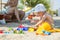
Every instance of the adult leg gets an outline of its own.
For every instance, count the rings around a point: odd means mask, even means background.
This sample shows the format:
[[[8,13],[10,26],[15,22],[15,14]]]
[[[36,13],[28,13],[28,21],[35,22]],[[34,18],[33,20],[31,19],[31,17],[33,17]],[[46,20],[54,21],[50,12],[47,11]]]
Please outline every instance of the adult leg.
[[[17,8],[15,6],[15,14],[18,21],[19,23],[20,21],[19,12]]]
[[[11,7],[9,8],[7,13],[15,13],[15,15],[18,21],[20,22],[19,13],[17,8],[15,7]]]

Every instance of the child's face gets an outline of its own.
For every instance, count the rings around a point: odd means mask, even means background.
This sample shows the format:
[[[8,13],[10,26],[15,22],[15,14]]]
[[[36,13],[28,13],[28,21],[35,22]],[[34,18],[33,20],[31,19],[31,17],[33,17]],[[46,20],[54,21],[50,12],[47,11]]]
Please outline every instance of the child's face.
[[[39,16],[43,16],[45,14],[42,12],[38,12],[37,15]]]

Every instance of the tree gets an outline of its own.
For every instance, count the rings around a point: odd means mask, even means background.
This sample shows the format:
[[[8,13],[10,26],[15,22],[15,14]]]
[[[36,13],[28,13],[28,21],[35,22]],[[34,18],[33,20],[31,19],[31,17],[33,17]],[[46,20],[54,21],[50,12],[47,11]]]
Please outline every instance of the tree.
[[[21,4],[22,3],[27,6],[30,7],[34,7],[38,4],[40,3],[44,4],[47,9],[51,8],[50,7],[50,6],[47,0],[21,0]]]

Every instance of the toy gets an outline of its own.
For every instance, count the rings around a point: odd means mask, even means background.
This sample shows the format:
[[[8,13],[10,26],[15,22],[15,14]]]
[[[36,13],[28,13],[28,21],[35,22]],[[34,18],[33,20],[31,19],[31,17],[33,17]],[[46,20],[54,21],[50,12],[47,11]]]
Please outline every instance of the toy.
[[[10,34],[10,31],[8,30],[4,30],[3,33],[6,34]]]
[[[9,32],[10,31],[14,29],[11,27],[8,28]]]
[[[32,19],[33,15],[29,15],[28,18],[31,19]]]
[[[9,34],[9,32],[4,32],[5,34]]]
[[[28,31],[28,27],[23,27],[23,31]]]
[[[17,29],[18,31],[23,30],[23,27],[25,26],[20,25]]]
[[[19,32],[16,30],[15,29],[13,33],[17,34]]]
[[[17,28],[17,30],[20,30],[20,28]]]
[[[24,32],[22,30],[18,31],[19,30],[14,30],[14,33],[17,34],[24,34]]]
[[[17,28],[18,31],[23,30],[23,28]]]
[[[3,30],[0,30],[0,33],[3,33]]]
[[[23,28],[25,26],[21,25],[17,28]]]
[[[43,34],[50,35],[52,34],[50,32],[46,32]]]
[[[42,32],[47,35],[51,35],[51,32],[45,31]]]
[[[34,32],[34,28],[31,28],[31,27],[27,30],[30,32]]]
[[[21,25],[16,29],[20,31],[20,30],[27,31],[28,29],[28,27],[25,27]]]
[[[20,29],[19,34],[23,34],[25,33],[21,30]]]

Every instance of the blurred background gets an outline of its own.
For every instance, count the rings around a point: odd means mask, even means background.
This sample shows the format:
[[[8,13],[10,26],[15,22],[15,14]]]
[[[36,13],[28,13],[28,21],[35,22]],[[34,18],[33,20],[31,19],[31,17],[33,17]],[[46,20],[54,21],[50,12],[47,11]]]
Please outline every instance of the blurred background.
[[[60,0],[19,0],[18,5],[18,9],[20,9],[26,11],[30,10],[32,8],[36,5],[40,3],[43,3],[47,9],[48,12],[53,16],[60,16]],[[0,11],[1,9],[4,10],[4,8],[3,8],[5,3],[9,0],[0,0]]]

